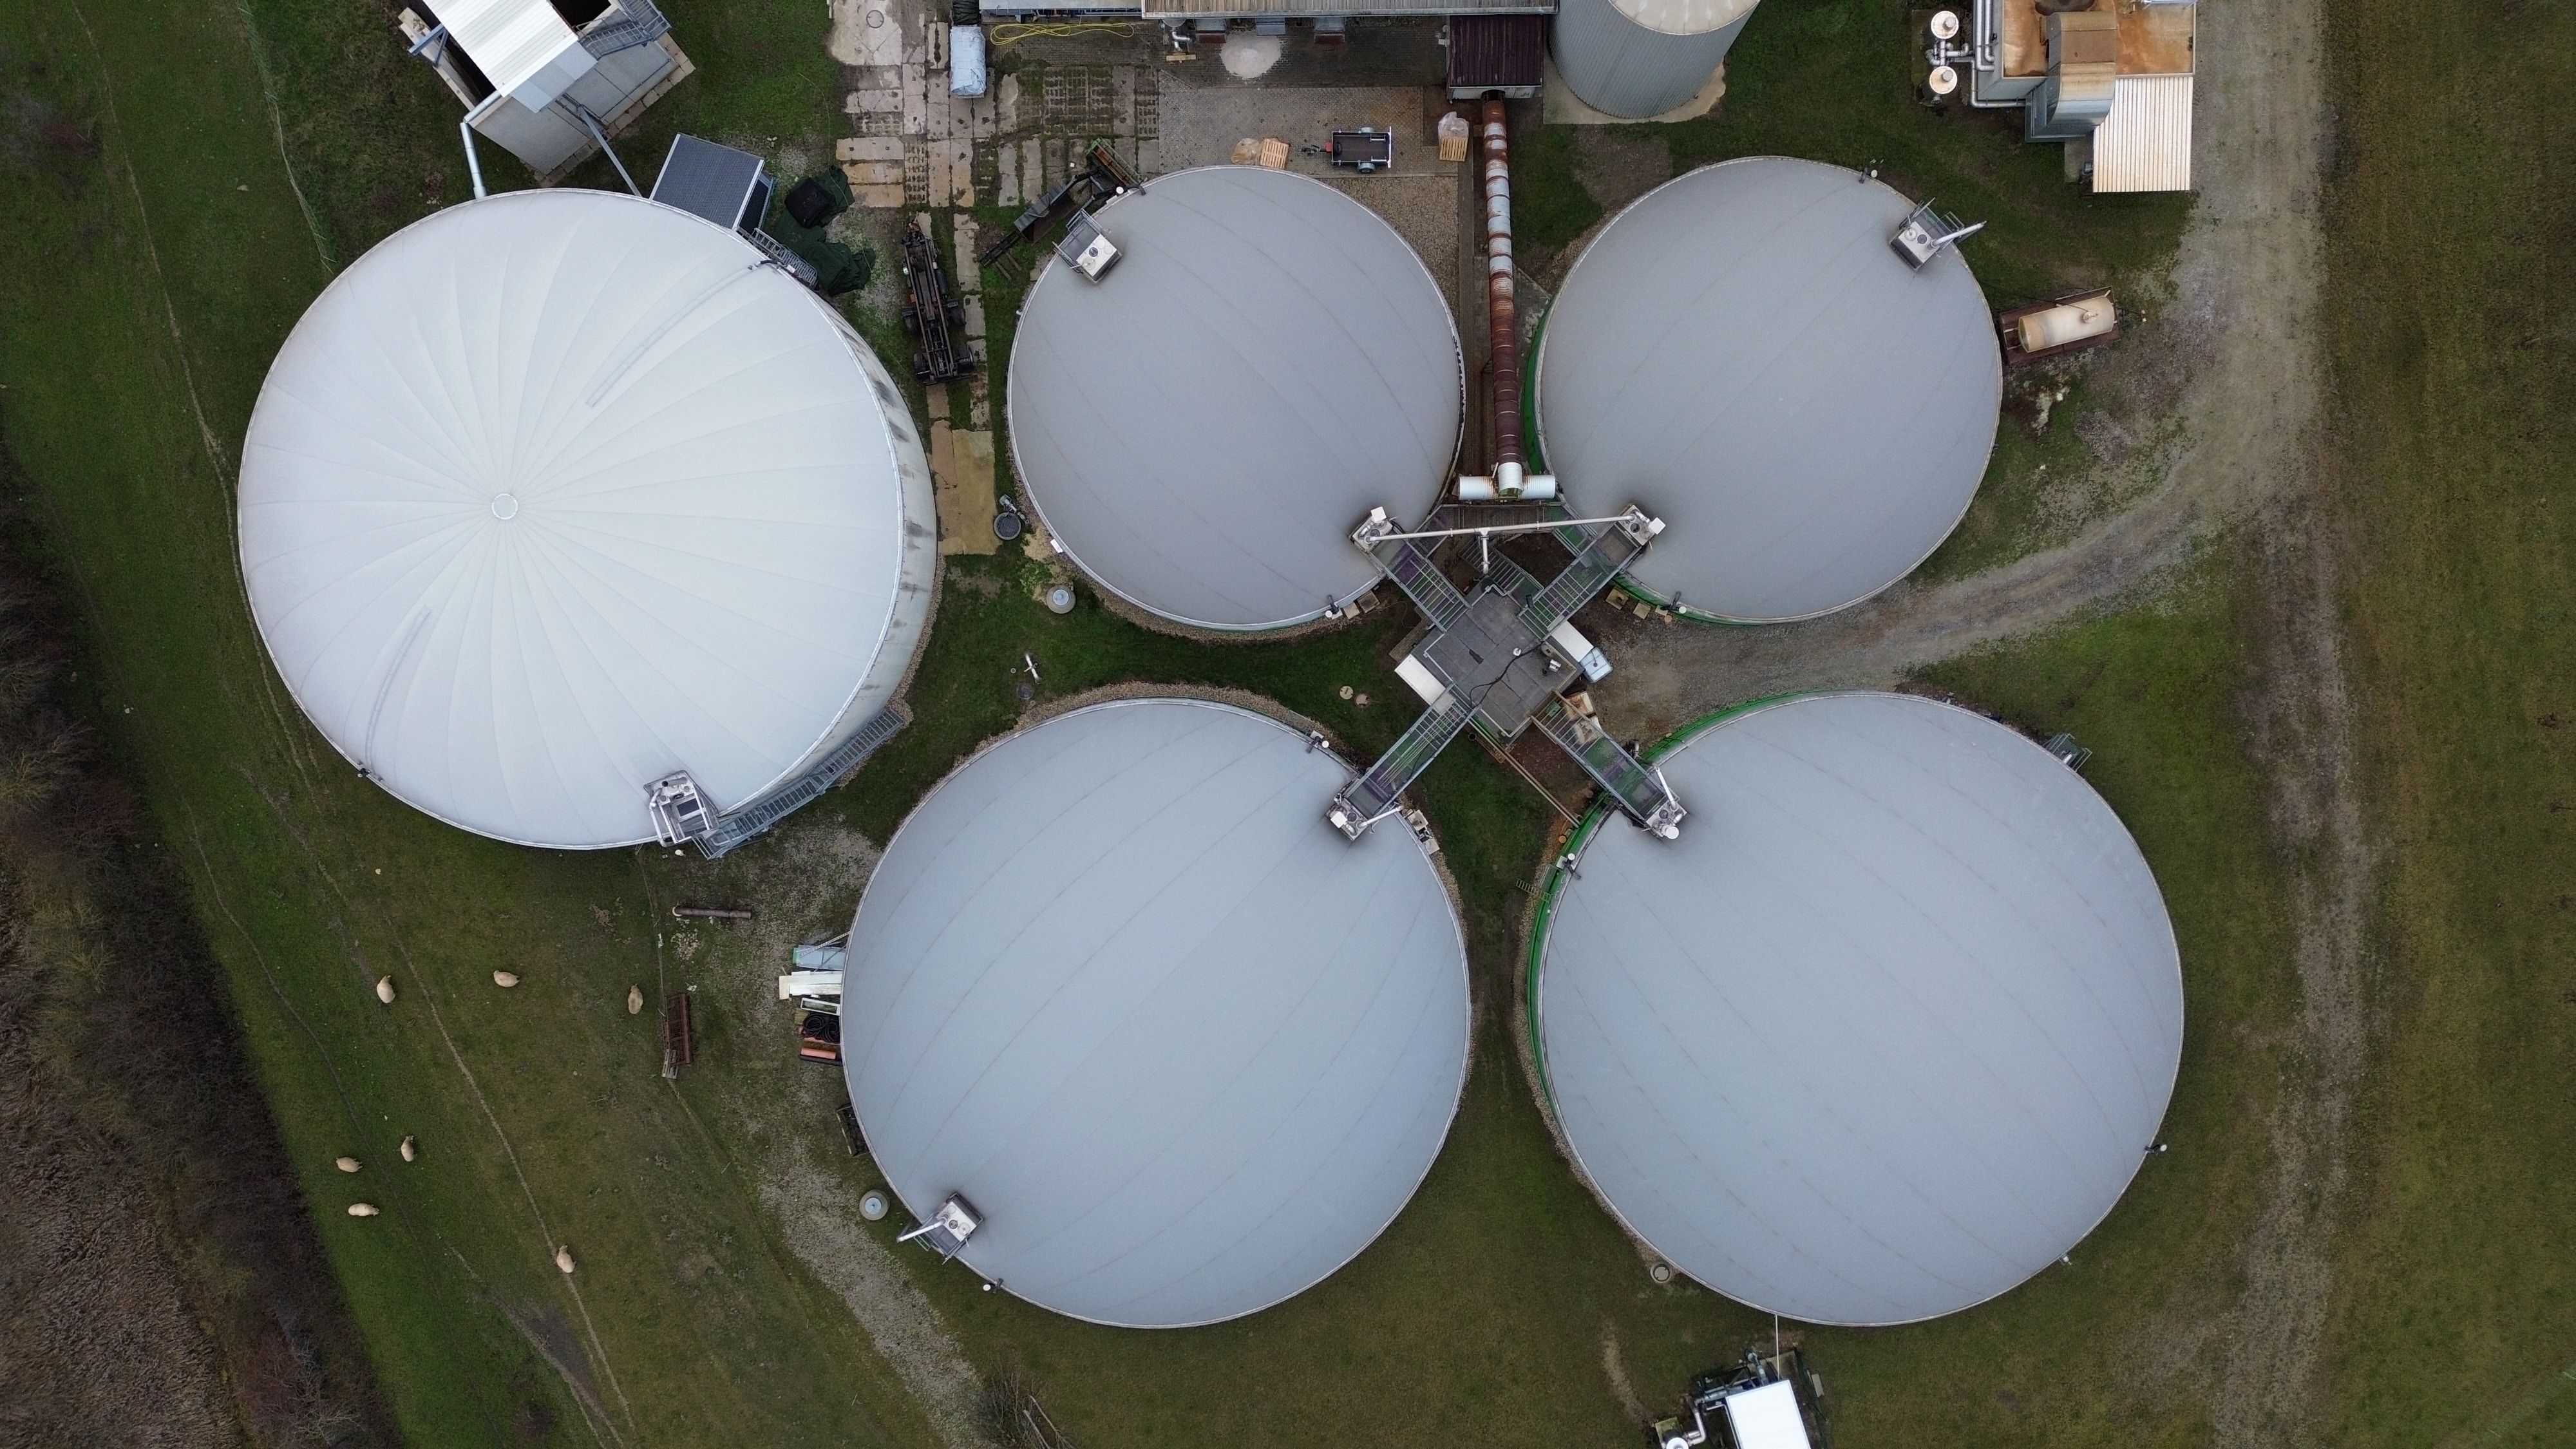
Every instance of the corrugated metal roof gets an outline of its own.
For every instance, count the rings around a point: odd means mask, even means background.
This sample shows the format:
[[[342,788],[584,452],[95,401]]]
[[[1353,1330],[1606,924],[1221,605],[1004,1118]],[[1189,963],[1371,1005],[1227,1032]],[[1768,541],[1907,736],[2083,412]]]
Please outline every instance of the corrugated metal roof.
[[[1800,1320],[1849,1325],[1904,1323],[1953,1312],[2005,1292],[2058,1259],[2102,1220],[2136,1173],[2164,1114],[2178,1070],[2184,1011],[2176,943],[2153,874],[2120,821],[2080,777],[2027,738],[1980,715],[1919,697],[1856,693],[1799,698],[1724,720],[1657,761],[1694,817],[1673,843],[1613,822],[1596,829],[1558,895],[1545,936],[1538,1002],[1546,1082],[1577,1161],[1623,1221],[1678,1268],[1729,1297]]]
[[[960,1257],[1002,1289],[1061,1314],[1129,1327],[1186,1327],[1255,1312],[1318,1283],[1370,1244],[1410,1198],[1438,1153],[1464,1084],[1470,1016],[1464,942],[1445,888],[1412,831],[1384,828],[1348,843],[1321,815],[1346,771],[1290,727],[1230,706],[1164,698],[1091,706],[1003,740],[949,776],[903,824],[868,882],[849,942],[842,1036],[850,1096],[885,1178],[917,1216],[962,1193],[985,1218]]]
[[[1513,88],[1535,86],[1543,81],[1546,28],[1544,17],[1534,13],[1529,15],[1482,16],[1461,15],[1449,22],[1448,83],[1451,88]]]
[[[2093,189],[2096,193],[2182,191],[2191,190],[2193,75],[2118,76],[2110,114],[2093,134]]]
[[[436,13],[452,38],[463,48],[494,87],[533,110],[544,108],[597,63],[547,0],[441,0]]]

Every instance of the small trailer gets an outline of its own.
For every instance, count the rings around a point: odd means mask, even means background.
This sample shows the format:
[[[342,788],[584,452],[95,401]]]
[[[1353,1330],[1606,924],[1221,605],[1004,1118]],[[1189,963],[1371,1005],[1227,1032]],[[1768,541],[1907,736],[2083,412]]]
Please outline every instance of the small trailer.
[[[1391,170],[1394,164],[1395,138],[1390,130],[1373,127],[1363,127],[1356,129],[1337,129],[1332,132],[1326,154],[1331,165],[1367,174]]]
[[[1997,314],[1997,326],[2007,368],[2059,356],[2114,341],[2118,334],[2118,313],[2108,289],[2092,289],[2063,295]]]

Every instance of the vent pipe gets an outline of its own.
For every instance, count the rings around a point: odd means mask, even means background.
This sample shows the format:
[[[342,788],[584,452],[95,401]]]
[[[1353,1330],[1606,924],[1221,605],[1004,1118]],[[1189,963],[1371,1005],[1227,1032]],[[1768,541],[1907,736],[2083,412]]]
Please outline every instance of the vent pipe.
[[[1515,292],[1510,193],[1509,145],[1505,101],[1490,94],[1482,103],[1481,127],[1489,321],[1490,399],[1495,441],[1494,467],[1491,477],[1461,477],[1457,490],[1462,502],[1554,499],[1555,479],[1527,473],[1523,433],[1522,379]]]

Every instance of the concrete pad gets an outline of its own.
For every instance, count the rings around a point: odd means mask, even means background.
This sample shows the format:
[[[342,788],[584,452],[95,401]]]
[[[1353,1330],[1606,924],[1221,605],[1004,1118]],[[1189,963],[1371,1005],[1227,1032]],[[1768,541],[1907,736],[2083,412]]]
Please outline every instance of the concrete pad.
[[[976,219],[970,215],[961,215],[953,220],[953,272],[956,286],[961,296],[971,298],[980,294],[980,267],[976,257],[979,247],[979,229]]]
[[[1375,126],[1395,135],[1395,168],[1379,175],[1458,175],[1461,165],[1438,160],[1436,140],[1426,119],[1426,99],[1434,88],[1415,86],[1357,87],[1313,86],[1165,86],[1161,92],[1157,165],[1166,172],[1228,162],[1239,138],[1280,138],[1288,144],[1286,169],[1318,177],[1338,174],[1322,154],[1304,154],[1304,146],[1324,147],[1333,130]]]
[[[1545,124],[1602,125],[1665,124],[1696,119],[1707,114],[1725,94],[1725,69],[1722,64],[1698,93],[1679,107],[1642,120],[1608,115],[1587,105],[1566,86],[1556,71],[1551,54],[1544,58],[1544,82],[1542,92],[1542,115]]]
[[[862,162],[893,163],[899,166],[902,159],[902,145],[899,138],[867,137],[848,137],[835,142],[835,159],[843,163]]]
[[[902,161],[884,161],[844,162],[841,168],[853,189],[854,198],[860,188],[875,187],[890,187],[900,194],[904,176]]]
[[[899,65],[903,57],[902,30],[889,0],[827,0],[830,23],[829,52],[840,64],[856,66]]]
[[[858,207],[870,209],[899,210],[906,204],[905,188],[898,184],[853,185],[854,201]]]
[[[1021,151],[1017,145],[1006,142],[997,148],[996,162],[997,180],[994,200],[996,205],[1008,207],[1025,206],[1020,186],[1018,160]]]

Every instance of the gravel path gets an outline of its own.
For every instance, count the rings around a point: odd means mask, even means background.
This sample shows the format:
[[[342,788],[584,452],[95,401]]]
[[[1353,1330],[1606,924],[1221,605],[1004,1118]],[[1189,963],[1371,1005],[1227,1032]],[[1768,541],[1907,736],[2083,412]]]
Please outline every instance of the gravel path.
[[[1858,608],[1816,623],[1765,629],[1701,628],[1592,617],[1620,668],[1597,694],[1627,734],[1649,736],[1719,706],[1790,689],[1887,684],[1924,665],[2148,595],[2224,526],[2248,529],[2259,581],[2253,686],[2237,704],[2267,787],[2274,848],[2285,875],[2301,1000],[2282,1090],[2265,1124],[2270,1159],[2239,1259],[2239,1293],[2219,1313],[2154,1327],[2164,1344],[2161,1392],[2205,1393],[2214,1443],[2250,1446],[2315,1442],[2328,1393],[2321,1354],[2332,1285],[2335,1235],[2349,1214],[2348,1128],[2373,1026],[2361,983],[2373,863],[2361,804],[2353,710],[2336,607],[2351,549],[2321,469],[2320,180],[2328,134],[2319,0],[2210,4],[2201,8],[2196,167],[2202,192],[2177,255],[2169,304],[2095,375],[2128,415],[2110,419],[2128,437],[2166,436],[2157,481],[2066,544],[1945,585],[1901,586]]]

